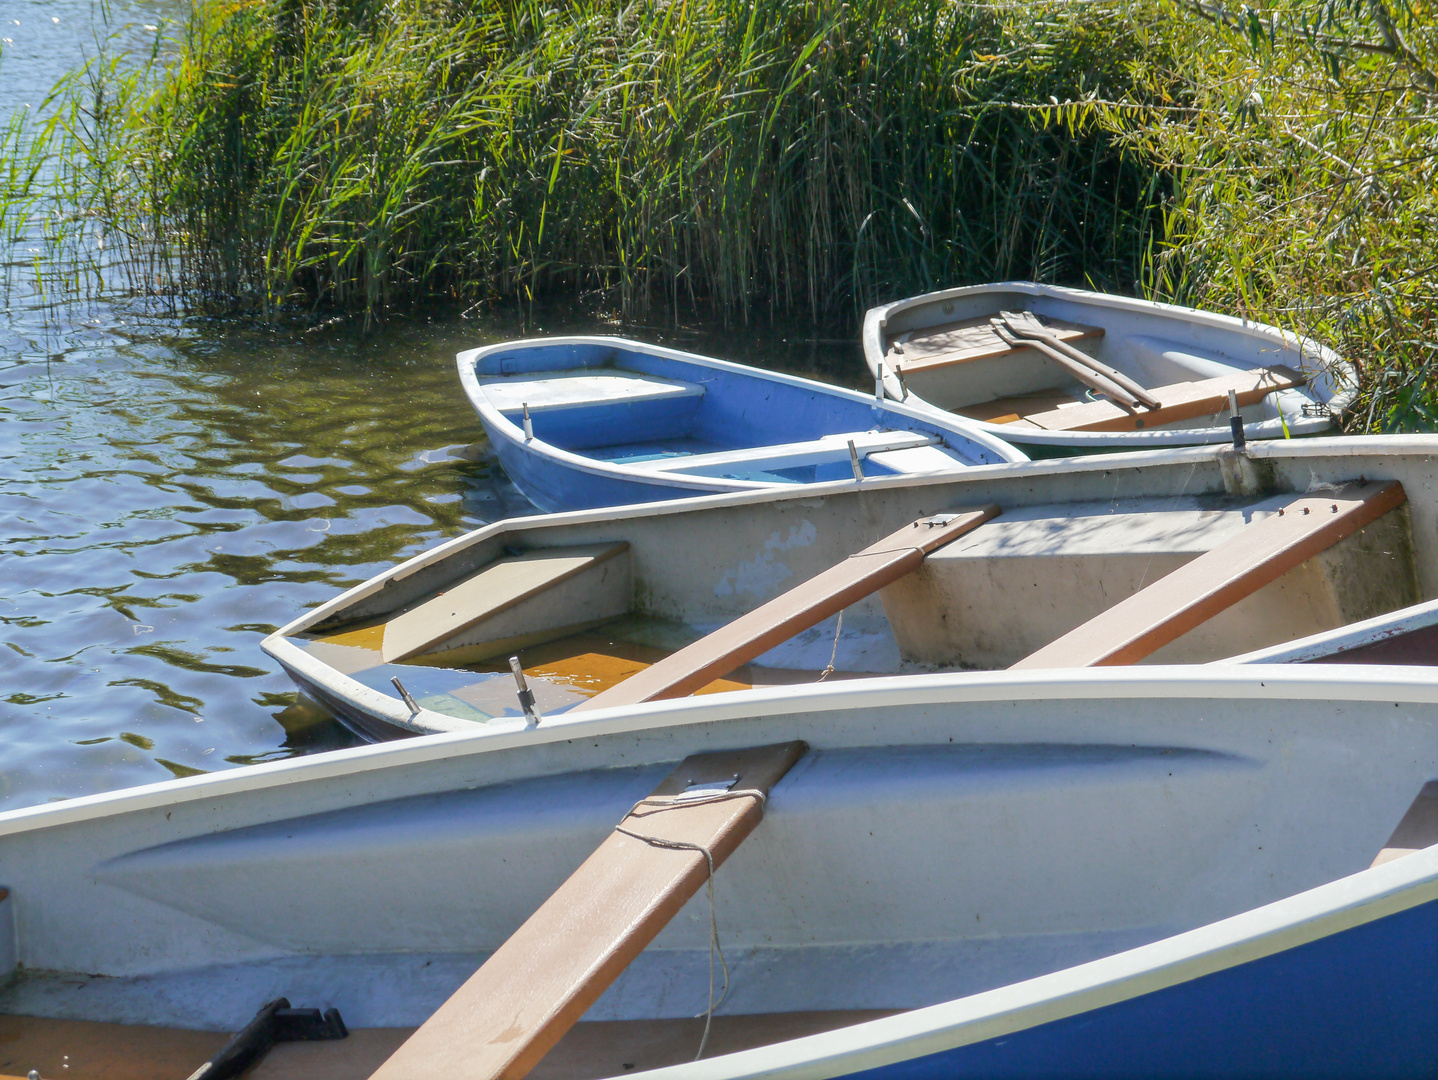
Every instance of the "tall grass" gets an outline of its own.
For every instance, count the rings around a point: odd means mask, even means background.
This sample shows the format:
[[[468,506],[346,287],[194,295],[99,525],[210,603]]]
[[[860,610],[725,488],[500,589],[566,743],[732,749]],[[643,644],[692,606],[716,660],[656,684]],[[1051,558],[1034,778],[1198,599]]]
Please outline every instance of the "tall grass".
[[[1164,180],[1102,130],[1066,131],[992,103],[1120,92],[1141,45],[1092,5],[968,5],[929,0],[857,0],[851,3],[765,0],[591,0],[553,6],[534,0],[438,4],[405,0],[248,0],[200,6],[174,46],[175,60],[143,93],[128,82],[118,100],[126,115],[70,138],[61,158],[83,157],[98,190],[136,219],[164,224],[177,262],[173,282],[193,302],[252,306],[268,314],[297,306],[358,308],[373,316],[398,303],[593,289],[624,314],[697,303],[741,317],[760,306],[846,321],[872,299],[958,280],[1028,277],[1132,288]]]
[[[1344,422],[1354,431],[1438,427],[1438,261],[1438,22],[1428,0],[1272,0],[1238,7],[1223,0],[746,0],[207,0],[164,47],[165,64],[98,61],[64,83],[46,120],[0,132],[0,239],[44,231],[43,258],[7,270],[62,295],[121,285],[172,302],[281,316],[341,308],[376,318],[395,306],[581,292],[621,315],[699,306],[735,319],[761,311],[805,313],[847,334],[864,306],[910,292],[970,281],[1029,278],[1144,294],[1277,323],[1333,343],[1361,365],[1363,399]]]
[[[1438,430],[1438,79],[1438,10],[1423,0],[1278,0],[1262,8],[1230,7],[1209,0],[1156,0],[1154,25],[1166,40],[1161,60],[1145,57],[1130,70],[1135,94],[1128,102],[1086,110],[1088,115],[1121,137],[1127,147],[1165,170],[1175,182],[1143,281],[1148,294],[1281,324],[1333,344],[1359,365],[1361,398],[1345,425],[1359,431]]]

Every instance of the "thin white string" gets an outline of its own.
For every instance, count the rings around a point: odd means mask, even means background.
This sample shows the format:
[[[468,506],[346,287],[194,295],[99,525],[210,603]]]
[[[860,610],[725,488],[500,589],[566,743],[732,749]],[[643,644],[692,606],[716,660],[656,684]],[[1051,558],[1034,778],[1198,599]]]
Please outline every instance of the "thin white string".
[[[704,854],[707,865],[707,887],[710,915],[710,937],[708,1005],[703,1015],[705,1022],[695,1061],[700,1060],[705,1052],[715,1010],[726,1001],[730,985],[730,972],[719,942],[714,887],[714,859],[711,851],[702,845],[632,832],[620,824],[616,831],[645,843],[662,848],[677,850],[691,850]],[[766,792],[755,789],[740,789],[687,798],[678,795],[658,802],[653,795],[639,800],[625,816],[625,820],[637,814],[642,807],[648,806],[657,812],[678,807],[718,802],[741,797],[753,797],[758,799],[762,810],[767,800]],[[720,963],[723,977],[722,991],[716,1002],[714,994],[714,961],[717,954]]]
[[[844,612],[842,608],[838,615],[834,640],[829,663],[819,676],[816,682],[821,682],[834,672],[837,654],[837,650],[841,633]]]

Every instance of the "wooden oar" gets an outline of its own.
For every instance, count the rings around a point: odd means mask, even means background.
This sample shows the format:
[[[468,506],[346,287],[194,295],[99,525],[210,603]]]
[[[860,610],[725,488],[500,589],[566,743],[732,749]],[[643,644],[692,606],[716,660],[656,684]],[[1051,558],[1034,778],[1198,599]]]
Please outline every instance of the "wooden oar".
[[[1141,404],[1150,409],[1158,409],[1161,403],[1144,387],[1121,372],[1107,365],[1063,340],[1045,325],[1030,311],[1016,312],[1002,312],[1001,317],[1005,325],[1014,335],[1032,342],[1037,341],[1100,374],[1117,384]]]
[[[1406,501],[1400,482],[1350,483],[1331,493],[1299,498],[1263,520],[1246,524],[1237,534],[1011,666],[1017,669],[1134,664],[1318,553],[1320,553]]]
[[[999,514],[999,507],[991,506],[918,520],[697,641],[569,710],[573,712],[685,696],[728,674],[772,648],[916,569],[931,551],[962,536]]]
[[[805,744],[796,742],[760,748],[690,756],[646,799],[640,802],[589,858],[373,1075],[371,1080],[521,1080],[710,877],[760,821],[768,792],[804,753]]]
[[[994,323],[995,332],[1007,344],[1014,348],[1031,347],[1068,371],[1071,376],[1098,393],[1102,394],[1120,404],[1135,409],[1139,406],[1137,399],[1116,383],[1085,365],[1077,363],[1062,353],[1049,347],[1048,343],[1035,339],[1024,339],[1010,332],[996,317]]]

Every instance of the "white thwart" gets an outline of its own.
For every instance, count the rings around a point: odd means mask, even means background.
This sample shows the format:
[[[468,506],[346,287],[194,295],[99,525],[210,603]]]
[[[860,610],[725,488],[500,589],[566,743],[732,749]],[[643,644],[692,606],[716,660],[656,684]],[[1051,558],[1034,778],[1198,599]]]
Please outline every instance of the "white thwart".
[[[502,412],[518,411],[526,404],[532,413],[590,405],[630,403],[703,396],[705,392],[703,385],[682,381],[624,372],[597,374],[574,372],[538,372],[525,375],[480,383],[485,396],[494,407]]]
[[[848,444],[852,441],[860,460],[875,453],[934,446],[940,443],[939,436],[910,431],[868,431],[827,435],[814,440],[737,449],[668,459],[635,467],[651,471],[678,472],[701,472],[760,465],[769,470],[799,467],[844,460],[849,456]],[[956,460],[945,455],[945,468],[953,470]]]

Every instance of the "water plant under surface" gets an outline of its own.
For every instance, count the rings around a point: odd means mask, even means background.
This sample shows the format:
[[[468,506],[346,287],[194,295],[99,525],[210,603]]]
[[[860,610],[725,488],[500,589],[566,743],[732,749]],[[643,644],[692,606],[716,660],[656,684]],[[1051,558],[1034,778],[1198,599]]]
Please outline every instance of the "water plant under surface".
[[[726,317],[795,310],[848,334],[864,305],[943,285],[1017,277],[1078,284],[1200,304],[1313,333],[1355,358],[1364,372],[1364,396],[1348,427],[1386,430],[1436,424],[1433,231],[1438,218],[1438,22],[1419,0],[1283,0],[1262,9],[1188,0],[1013,2],[722,0],[421,3],[410,0],[250,0],[202,5],[148,64],[101,59],[63,85],[48,115],[4,135],[0,209],[11,232],[44,220],[47,259],[20,273],[61,294],[124,285],[187,304],[279,313],[354,310],[376,318],[395,306],[586,291],[625,315],[697,305]]]

